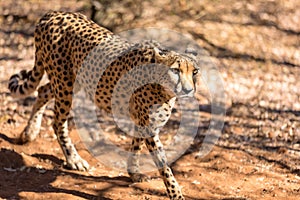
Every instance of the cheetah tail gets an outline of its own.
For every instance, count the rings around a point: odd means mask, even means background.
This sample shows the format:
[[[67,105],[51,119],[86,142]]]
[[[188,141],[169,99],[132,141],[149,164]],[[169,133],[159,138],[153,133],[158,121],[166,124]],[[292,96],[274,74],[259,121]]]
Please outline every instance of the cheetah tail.
[[[8,88],[10,91],[12,96],[20,98],[25,97],[29,95],[33,92],[34,92],[43,76],[43,71],[42,73],[34,71],[35,67],[34,69],[27,72],[26,70],[23,70],[18,73],[11,76],[9,80],[9,83]],[[21,79],[22,83],[18,83]]]

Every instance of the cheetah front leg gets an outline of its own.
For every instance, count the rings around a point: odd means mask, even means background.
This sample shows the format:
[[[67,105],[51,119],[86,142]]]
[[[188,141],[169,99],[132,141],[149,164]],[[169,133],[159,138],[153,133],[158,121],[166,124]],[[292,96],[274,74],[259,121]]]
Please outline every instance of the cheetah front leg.
[[[163,147],[158,135],[155,135],[155,136],[147,138],[146,141],[146,145],[155,163],[155,164],[159,170],[159,172],[162,177],[167,190],[167,193],[170,199],[175,200],[183,200],[184,198],[182,194],[181,189],[174,176],[171,169],[167,164],[167,161]]]
[[[54,113],[55,114],[53,127],[54,131],[57,136],[58,141],[61,147],[66,158],[66,163],[67,161],[66,167],[72,169],[77,170],[84,171],[88,170],[89,166],[89,164],[85,160],[81,158],[76,149],[69,136],[68,129],[68,125],[67,120],[71,107],[72,97],[72,93],[64,94],[67,95],[62,97],[58,95],[55,96],[55,100]]]
[[[41,124],[44,111],[47,104],[53,97],[53,95],[51,91],[51,87],[49,82],[47,85],[41,86],[38,90],[38,96],[32,110],[31,115],[26,127],[22,133],[19,139],[18,143],[22,143],[21,144],[32,141],[36,138],[40,131]]]
[[[145,175],[140,172],[140,165],[139,160],[142,147],[144,143],[144,139],[142,138],[133,138],[132,141],[131,149],[130,150],[132,154],[129,156],[127,164],[128,165],[127,168],[128,173],[133,182],[140,182],[149,181],[149,177]]]

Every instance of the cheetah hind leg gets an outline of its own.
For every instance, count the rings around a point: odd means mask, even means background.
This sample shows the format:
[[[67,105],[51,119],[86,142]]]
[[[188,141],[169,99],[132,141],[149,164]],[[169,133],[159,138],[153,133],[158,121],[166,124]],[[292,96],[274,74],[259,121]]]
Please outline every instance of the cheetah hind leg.
[[[148,176],[140,172],[140,166],[139,161],[140,153],[144,144],[144,139],[140,138],[133,138],[132,141],[131,150],[132,154],[129,156],[127,164],[128,164],[127,170],[129,175],[133,182],[147,182],[150,180]]]
[[[53,98],[53,93],[52,95],[50,83],[47,84],[43,86],[41,86],[38,90],[38,96],[32,110],[31,115],[25,128],[17,142],[17,143],[22,144],[32,141],[36,138],[40,131],[41,124],[44,111],[48,102]]]
[[[68,118],[72,103],[72,93],[70,92],[66,94],[64,95],[66,96],[62,96],[55,92],[54,118],[53,128],[56,135],[59,143],[64,154],[66,159],[65,167],[69,169],[82,171],[86,171],[89,169],[89,165],[87,161],[82,158],[81,157],[78,153],[69,135],[67,118]],[[72,91],[72,87],[71,86],[67,87],[66,86],[66,91]]]

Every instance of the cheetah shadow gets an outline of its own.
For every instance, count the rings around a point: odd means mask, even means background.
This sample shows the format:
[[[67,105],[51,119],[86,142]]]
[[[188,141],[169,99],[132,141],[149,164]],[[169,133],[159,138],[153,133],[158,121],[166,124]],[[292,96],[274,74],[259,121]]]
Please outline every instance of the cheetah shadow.
[[[0,177],[1,175],[0,184],[1,188],[0,193],[0,197],[6,199],[19,199],[23,198],[18,194],[21,192],[49,193],[64,193],[88,199],[109,199],[103,197],[103,198],[83,192],[53,187],[51,184],[56,180],[58,176],[65,174],[72,176],[74,178],[79,179],[92,178],[70,172],[63,172],[59,170],[42,170],[35,167],[26,167],[23,159],[21,155],[12,150],[4,149],[2,148],[0,151]]]
[[[10,143],[11,144],[16,144],[14,145],[19,144],[19,138],[13,138],[9,137],[4,134],[0,133],[0,139],[2,139]]]
[[[19,193],[26,192],[31,192],[40,195],[52,193],[55,194],[61,193],[62,194],[67,194],[86,199],[92,199],[109,200],[111,199],[104,196],[107,192],[115,188],[133,188],[138,193],[146,194],[160,198],[166,198],[166,193],[157,190],[149,189],[146,190],[138,185],[132,184],[131,179],[127,176],[107,177],[109,176],[99,176],[83,175],[72,171],[68,171],[60,168],[64,161],[52,155],[44,154],[35,154],[29,155],[42,160],[49,160],[55,168],[52,170],[42,169],[38,167],[27,167],[22,155],[13,150],[2,148],[0,150],[0,199],[15,199],[19,200],[25,197]],[[97,194],[90,194],[86,192],[82,192],[80,188],[77,190],[61,188],[58,186],[53,186],[53,183],[62,176],[68,176],[76,180],[93,183],[96,182],[108,183],[110,186],[95,190]],[[14,138],[10,138],[1,133],[0,134],[0,141],[5,139],[8,143],[14,144],[15,140]],[[186,195],[186,199],[195,199]],[[205,200],[205,198],[197,198],[197,200]]]
[[[104,197],[106,193],[114,188],[129,188],[132,183],[131,179],[126,176],[109,177],[107,176],[96,176],[84,175],[59,168],[63,165],[63,160],[60,159],[52,155],[44,154],[33,154],[30,156],[43,160],[49,160],[55,168],[53,170],[41,169],[37,167],[27,167],[22,155],[21,155],[13,150],[2,148],[0,150],[0,199],[21,199],[24,197],[19,193],[24,192],[31,192],[39,194],[47,193],[51,193],[55,194],[60,193],[68,194],[86,199],[91,199],[110,200],[110,198]],[[67,189],[53,186],[53,184],[60,176],[68,176],[73,179],[88,182],[102,182],[110,185],[110,186],[95,190],[97,194],[91,194],[78,190]],[[145,190],[137,186],[132,186],[136,190],[153,196],[166,197],[166,193],[154,190]],[[1,144],[1,139],[14,145],[17,139],[9,137],[2,133],[0,133],[0,142]]]

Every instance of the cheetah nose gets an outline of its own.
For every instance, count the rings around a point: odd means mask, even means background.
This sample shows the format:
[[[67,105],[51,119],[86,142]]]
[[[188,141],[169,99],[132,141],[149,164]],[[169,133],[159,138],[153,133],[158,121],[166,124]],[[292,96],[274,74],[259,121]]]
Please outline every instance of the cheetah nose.
[[[193,89],[194,88],[190,89],[183,88],[182,91],[184,94],[188,94],[192,93]]]

